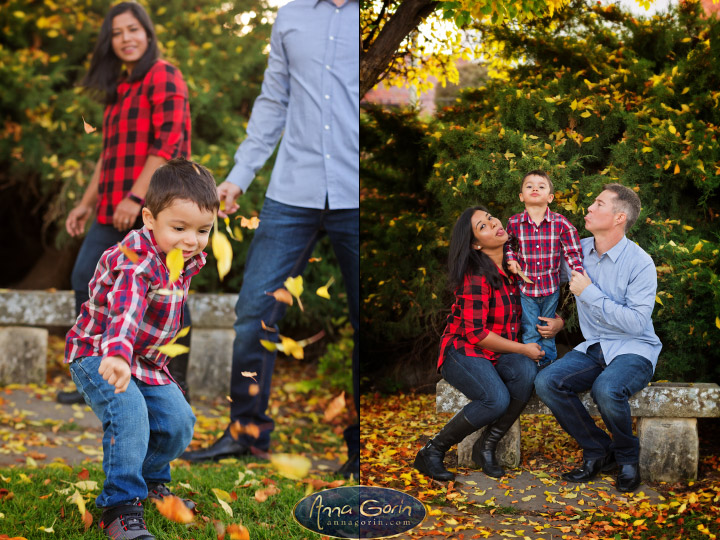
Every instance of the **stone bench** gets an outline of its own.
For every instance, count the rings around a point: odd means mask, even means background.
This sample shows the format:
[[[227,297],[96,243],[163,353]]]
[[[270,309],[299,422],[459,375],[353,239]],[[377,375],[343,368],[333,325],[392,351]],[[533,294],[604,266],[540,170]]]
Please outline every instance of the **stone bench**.
[[[45,383],[48,334],[48,327],[69,329],[76,321],[73,291],[60,291],[10,290],[0,290],[0,386],[15,383]],[[191,347],[187,381],[192,395],[206,397],[211,399],[229,395],[232,351],[234,333],[232,326],[235,320],[234,308],[237,298],[236,294],[191,294],[188,299],[192,321]]]
[[[632,396],[629,402],[633,416],[637,418],[637,430],[640,443],[639,467],[643,480],[654,482],[675,482],[696,479],[699,459],[699,445],[697,427],[697,417],[720,417],[720,385],[709,383],[652,383],[648,387]],[[518,467],[521,460],[520,444],[521,440],[520,421],[516,422],[498,445],[497,457],[501,463],[510,468]],[[442,379],[436,386],[436,410],[440,413],[456,413],[470,401],[464,395]],[[474,467],[471,457],[472,446],[483,431],[482,429],[464,439],[458,446],[458,465],[462,467]],[[534,394],[522,415],[552,414],[545,404]],[[592,416],[597,418],[600,414],[589,392],[580,393],[581,400]]]

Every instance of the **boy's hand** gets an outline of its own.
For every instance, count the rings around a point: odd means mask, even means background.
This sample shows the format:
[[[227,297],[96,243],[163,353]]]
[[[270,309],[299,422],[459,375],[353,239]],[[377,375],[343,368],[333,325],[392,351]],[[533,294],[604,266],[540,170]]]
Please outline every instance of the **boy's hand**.
[[[514,274],[518,274],[521,271],[519,263],[515,260],[510,260],[512,261],[508,261],[507,265],[510,272]]]
[[[528,357],[533,361],[537,362],[545,356],[545,352],[542,349],[538,343],[529,343],[522,345],[523,349],[522,355],[523,354]]]
[[[110,384],[116,387],[115,394],[125,392],[129,384],[131,377],[130,367],[127,361],[121,357],[115,356],[107,356],[101,362],[98,371],[101,376]]]
[[[582,274],[572,269],[571,275],[571,279],[569,283],[570,291],[576,296],[580,296],[587,286],[589,286],[592,282],[588,275],[584,269]]]

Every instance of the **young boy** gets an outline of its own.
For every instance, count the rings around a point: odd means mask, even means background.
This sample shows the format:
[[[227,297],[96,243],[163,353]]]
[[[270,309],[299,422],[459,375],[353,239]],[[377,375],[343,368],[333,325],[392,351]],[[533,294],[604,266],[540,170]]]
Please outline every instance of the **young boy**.
[[[103,424],[103,468],[107,478],[95,504],[104,511],[100,525],[109,538],[125,540],[146,540],[155,538],[146,528],[141,500],[148,498],[159,499],[172,494],[165,484],[171,480],[169,463],[183,452],[192,438],[195,418],[180,389],[168,372],[167,363],[172,360],[156,349],[170,342],[182,328],[182,314],[191,279],[205,264],[204,253],[219,205],[215,182],[210,172],[200,165],[179,158],[169,161],[153,174],[142,213],[144,228],[130,231],[120,244],[105,251],[89,284],[90,298],[83,304],[76,323],[67,335],[65,356],[77,388]],[[180,250],[184,264],[180,277],[171,283],[166,256],[175,250]],[[192,501],[185,500],[186,506],[194,508]]]
[[[572,269],[582,273],[582,252],[577,230],[564,216],[549,210],[548,205],[554,198],[554,186],[547,173],[535,169],[524,176],[519,197],[521,202],[525,203],[525,211],[509,218],[506,230],[511,237],[519,241],[519,252],[515,254],[508,241],[506,251],[510,270],[516,273],[522,269],[532,283],[525,282],[521,284],[522,326],[522,339],[524,343],[539,343],[545,354],[538,364],[542,369],[558,358],[554,338],[542,338],[538,326],[546,326],[545,318],[554,318],[559,296],[560,271],[563,256]]]

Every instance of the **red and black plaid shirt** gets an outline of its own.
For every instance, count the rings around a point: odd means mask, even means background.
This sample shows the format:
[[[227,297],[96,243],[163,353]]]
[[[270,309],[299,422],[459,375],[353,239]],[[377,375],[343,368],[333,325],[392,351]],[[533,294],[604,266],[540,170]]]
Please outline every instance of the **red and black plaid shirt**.
[[[149,155],[157,155],[167,160],[181,156],[190,159],[191,123],[187,87],[179,70],[163,60],[158,60],[141,81],[130,83],[124,81],[119,84],[117,90],[118,100],[105,108],[103,123],[103,162],[99,184],[99,196],[97,204],[97,221],[102,224],[112,224],[112,216],[117,205],[129,194]]]
[[[530,284],[523,282],[520,285],[522,292],[528,296],[534,297],[547,296],[555,292],[559,287],[562,259],[566,259],[571,269],[582,272],[582,251],[577,230],[562,214],[551,212],[548,207],[544,218],[538,227],[526,211],[509,218],[506,230],[511,237],[517,238],[519,243],[519,254],[512,251],[509,241],[506,246],[507,260],[517,260],[523,271],[534,284]]]
[[[131,261],[116,244],[103,253],[89,284],[90,298],[82,305],[80,315],[66,336],[65,363],[89,356],[119,356],[129,362],[132,376],[149,384],[156,385],[168,384],[173,380],[167,372],[168,357],[155,348],[169,343],[182,328],[183,306],[188,294],[191,278],[205,265],[205,253],[198,254],[187,261],[179,279],[171,284],[169,280],[169,272],[165,264],[165,254],[158,248],[151,231],[144,228],[130,231],[120,244],[138,255],[138,262]]]
[[[509,340],[517,341],[522,313],[519,290],[517,284],[518,278],[514,275],[502,279],[502,287],[496,290],[491,287],[484,275],[466,274],[462,285],[456,289],[454,303],[441,339],[439,360],[437,367],[440,371],[449,347],[453,347],[465,356],[486,358],[495,364],[499,354],[481,347],[480,343],[491,332]]]

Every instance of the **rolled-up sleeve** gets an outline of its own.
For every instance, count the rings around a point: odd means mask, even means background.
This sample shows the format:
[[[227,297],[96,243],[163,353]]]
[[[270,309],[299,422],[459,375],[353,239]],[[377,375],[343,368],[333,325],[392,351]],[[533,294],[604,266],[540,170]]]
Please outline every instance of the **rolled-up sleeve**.
[[[149,95],[151,107],[151,120],[154,136],[149,153],[169,160],[180,155],[183,146],[185,135],[185,127],[189,116],[188,94],[187,87],[179,70],[168,64],[163,64],[163,69],[158,69],[152,77]]]

